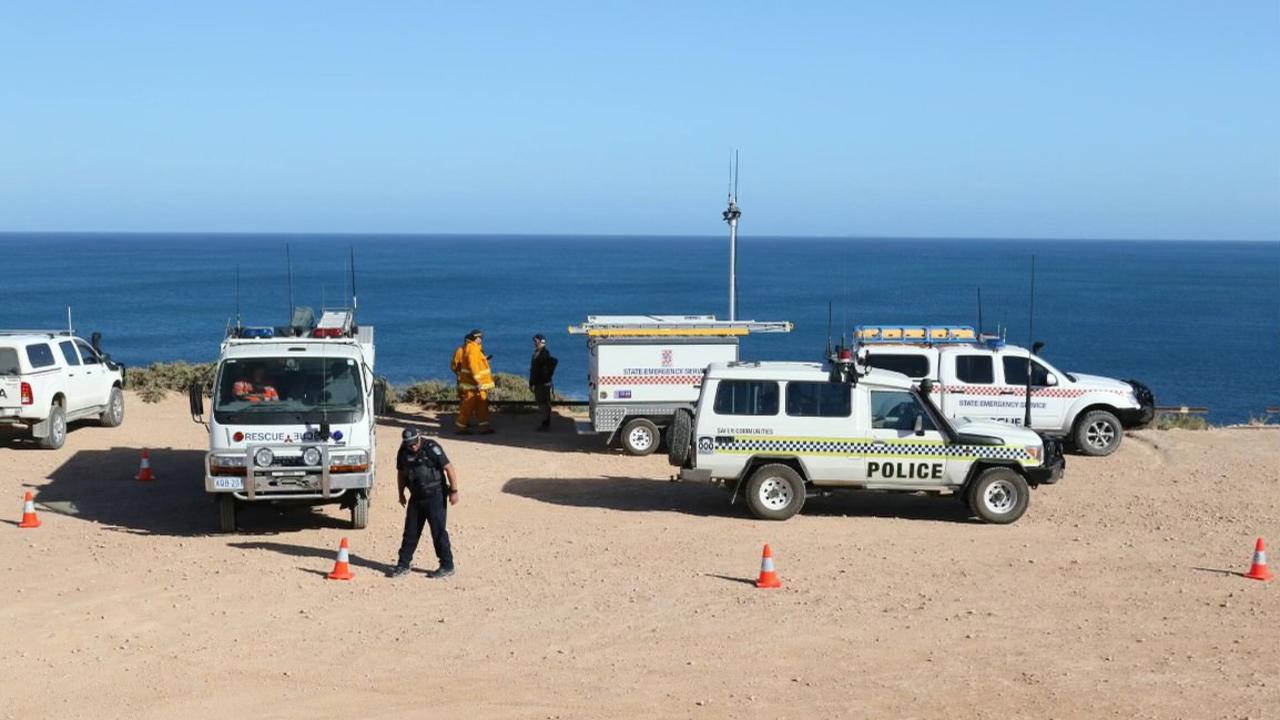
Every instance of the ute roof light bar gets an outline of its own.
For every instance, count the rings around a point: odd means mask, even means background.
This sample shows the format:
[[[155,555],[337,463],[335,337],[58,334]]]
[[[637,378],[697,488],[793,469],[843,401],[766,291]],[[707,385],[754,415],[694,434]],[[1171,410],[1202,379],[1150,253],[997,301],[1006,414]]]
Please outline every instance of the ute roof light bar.
[[[969,344],[979,342],[978,335],[972,326],[962,325],[862,325],[855,328],[854,339],[858,344],[921,344],[925,345],[946,344]]]

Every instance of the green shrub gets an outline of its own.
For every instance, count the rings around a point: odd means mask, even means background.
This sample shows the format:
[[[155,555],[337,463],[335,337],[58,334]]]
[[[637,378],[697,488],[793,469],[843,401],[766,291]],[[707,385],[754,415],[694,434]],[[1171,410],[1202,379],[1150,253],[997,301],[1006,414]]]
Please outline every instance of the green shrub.
[[[455,382],[443,380],[414,381],[407,385],[397,386],[388,384],[387,397],[389,403],[400,402],[416,404],[422,406],[430,406],[442,401],[456,401],[458,397]],[[525,377],[508,373],[496,373],[493,378],[497,389],[489,394],[492,399],[505,401],[534,402],[534,395]],[[553,400],[560,400],[564,398],[558,392],[553,394]]]
[[[1184,413],[1160,413],[1155,420],[1155,427],[1159,430],[1179,429],[1192,430],[1206,430],[1211,427],[1204,415]]]
[[[145,368],[128,368],[126,378],[126,387],[135,391],[144,402],[155,403],[163,400],[169,391],[185,393],[192,382],[201,382],[207,394],[212,385],[216,364],[212,363],[193,364],[179,361],[168,363],[154,363]]]

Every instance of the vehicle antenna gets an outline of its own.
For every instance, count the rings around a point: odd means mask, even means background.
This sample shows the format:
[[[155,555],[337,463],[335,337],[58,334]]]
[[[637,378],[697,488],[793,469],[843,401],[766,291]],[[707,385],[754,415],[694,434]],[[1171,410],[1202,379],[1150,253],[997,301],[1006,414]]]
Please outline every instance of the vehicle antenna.
[[[834,350],[832,346],[832,329],[833,303],[829,298],[828,309],[828,333],[826,351],[826,359],[831,361],[834,357]]]
[[[1026,362],[1026,379],[1024,425],[1026,429],[1031,429],[1031,417],[1032,359],[1030,350]],[[1033,347],[1034,327],[1035,270],[1035,254],[1031,258],[1030,290],[1029,299],[1029,322],[1028,341],[1029,347]]]
[[[737,321],[736,263],[737,259],[737,227],[741,212],[736,203],[737,198],[738,168],[738,153],[736,148],[731,156],[730,167],[730,179],[728,195],[728,207],[722,214],[722,218],[728,223],[730,230],[729,275],[729,321]]]
[[[67,313],[68,335],[74,335],[74,330],[72,320],[72,310],[71,306],[67,306]]]
[[[293,281],[290,244],[286,242],[286,252],[288,279],[289,323],[292,325],[295,306],[294,307]]]
[[[241,328],[240,295],[240,265],[236,263],[235,303],[236,315],[236,328],[238,332]]]
[[[352,316],[353,324],[355,320],[355,314],[358,309],[358,296],[356,288],[356,276],[354,254],[354,245],[350,246],[350,272],[351,294]]]
[[[978,330],[978,339],[981,340],[984,331],[983,322],[983,311],[981,286],[977,286]]]

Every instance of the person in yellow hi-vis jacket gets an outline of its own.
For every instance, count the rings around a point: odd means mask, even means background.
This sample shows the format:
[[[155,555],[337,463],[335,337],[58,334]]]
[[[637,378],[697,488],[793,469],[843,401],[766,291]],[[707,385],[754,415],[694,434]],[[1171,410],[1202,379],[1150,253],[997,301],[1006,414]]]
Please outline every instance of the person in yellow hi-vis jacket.
[[[488,391],[493,390],[495,386],[488,360],[482,349],[482,332],[477,328],[466,335],[463,345],[456,349],[450,366],[457,377],[457,386],[460,402],[455,424],[455,431],[460,434],[470,434],[470,423],[473,418],[477,421],[479,432],[485,434],[494,432],[491,426],[487,403]]]

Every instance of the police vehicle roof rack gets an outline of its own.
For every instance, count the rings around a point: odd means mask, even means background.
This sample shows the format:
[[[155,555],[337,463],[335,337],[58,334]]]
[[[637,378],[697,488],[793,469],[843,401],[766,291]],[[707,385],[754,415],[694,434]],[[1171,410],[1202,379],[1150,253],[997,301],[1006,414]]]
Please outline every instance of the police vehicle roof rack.
[[[71,336],[74,334],[72,330],[66,329],[0,329],[0,335],[47,335],[51,337],[60,336]]]
[[[596,337],[671,337],[675,336],[698,337],[742,336],[754,333],[790,332],[793,328],[792,323],[784,321],[733,321],[717,320],[714,315],[654,315],[632,316],[588,316],[586,322],[578,326],[569,326],[569,334]]]
[[[979,337],[972,326],[962,325],[938,325],[934,326],[914,325],[862,325],[855,328],[854,339],[859,345],[874,344],[910,344],[923,345],[968,344],[979,342]]]

